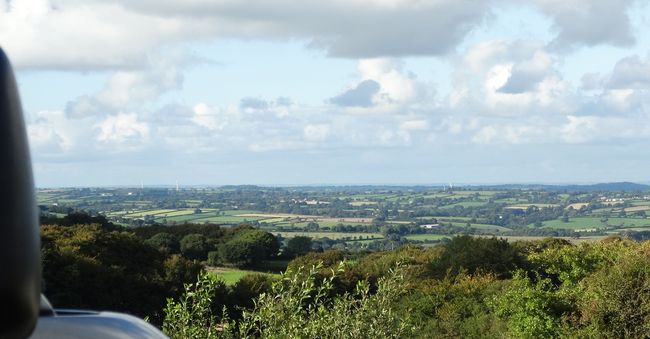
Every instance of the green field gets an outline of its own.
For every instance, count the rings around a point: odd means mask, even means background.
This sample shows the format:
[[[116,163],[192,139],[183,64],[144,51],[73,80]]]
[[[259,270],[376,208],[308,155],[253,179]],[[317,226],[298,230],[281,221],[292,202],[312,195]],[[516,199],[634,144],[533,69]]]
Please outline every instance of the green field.
[[[543,222],[543,227],[547,228],[560,229],[571,229],[575,230],[588,229],[601,229],[607,227],[607,225],[599,220],[601,218],[587,217],[579,217],[575,218],[571,218],[566,223],[559,219],[547,221]]]
[[[519,204],[511,205],[504,208],[509,209],[519,209],[524,210],[528,209],[528,207],[534,206],[541,209],[542,208],[550,208],[557,207],[560,205],[554,204],[543,204],[537,203],[539,204]]]
[[[462,201],[464,202],[453,203],[453,204],[441,206],[441,208],[452,208],[457,206],[461,206],[465,208],[470,207],[478,207],[486,205],[488,203],[485,201]]]
[[[313,238],[324,238],[326,237],[332,239],[357,238],[361,237],[361,240],[376,239],[382,239],[383,235],[379,233],[351,232],[301,232],[279,231],[274,231],[273,234],[276,235],[280,235],[286,238],[290,238],[298,236],[305,236]]]
[[[430,241],[441,240],[450,237],[445,235],[431,234],[412,234],[414,235],[409,235],[405,236],[406,239],[416,241]]]
[[[271,276],[278,277],[280,274],[273,273],[256,271],[248,270],[242,270],[233,268],[219,267],[208,267],[208,272],[217,276],[223,280],[227,285],[233,285],[243,278],[245,276],[249,274],[263,274]]]
[[[575,218],[570,218],[568,223],[558,220],[544,221],[543,227],[558,229],[572,229],[576,230],[587,229],[602,229],[608,227],[630,228],[635,227],[650,227],[650,219],[634,218],[609,218],[606,222],[602,222],[601,218],[589,217],[579,217]]]
[[[607,222],[607,224],[611,225],[612,226],[616,226],[625,228],[630,227],[641,227],[646,226],[646,227],[650,226],[650,219],[634,218],[609,218]]]
[[[571,237],[557,237],[535,236],[500,236],[496,238],[508,240],[508,242],[525,241],[537,241],[549,238],[560,239],[567,240],[575,244],[583,242],[599,241],[604,239],[608,236],[585,236],[577,238]],[[478,236],[481,237],[491,237],[489,236]]]
[[[469,227],[481,230],[490,231],[502,232],[511,231],[511,229],[504,227],[496,225],[487,224],[475,223],[470,223]],[[467,222],[452,222],[451,225],[453,227],[467,227]]]

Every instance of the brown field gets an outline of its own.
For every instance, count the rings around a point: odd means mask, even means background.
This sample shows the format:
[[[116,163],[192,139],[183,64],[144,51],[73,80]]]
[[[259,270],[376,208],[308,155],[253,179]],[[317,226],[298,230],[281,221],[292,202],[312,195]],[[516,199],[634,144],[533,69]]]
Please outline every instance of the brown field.
[[[505,239],[509,242],[522,241],[527,241],[542,240],[548,238],[553,238],[564,239],[569,241],[575,244],[583,242],[598,241],[605,239],[608,236],[586,236],[578,238],[568,237],[554,237],[532,236],[501,236],[503,237],[496,237]],[[483,237],[493,237],[491,236],[480,236]]]
[[[573,208],[575,210],[580,210],[580,209],[589,205],[589,203],[574,203],[567,206],[566,209]]]
[[[287,214],[260,213],[247,213],[245,214],[237,214],[234,216],[241,217],[270,218],[285,218],[298,221],[326,221],[348,223],[371,223],[373,218],[336,218],[319,216],[309,215]]]
[[[532,206],[536,206],[539,208],[556,207],[559,205],[555,204],[516,204],[518,205],[513,205],[505,207],[507,209],[518,209],[525,210],[529,207]]]
[[[624,209],[625,212],[630,212],[645,211],[650,210],[650,206],[646,205],[644,206],[639,206],[629,207]]]

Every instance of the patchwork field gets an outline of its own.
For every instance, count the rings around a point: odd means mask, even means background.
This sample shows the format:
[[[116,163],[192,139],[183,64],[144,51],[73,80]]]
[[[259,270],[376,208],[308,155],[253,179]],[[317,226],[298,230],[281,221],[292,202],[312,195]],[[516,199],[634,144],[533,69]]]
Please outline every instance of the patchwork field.
[[[539,208],[550,208],[557,207],[560,205],[554,204],[541,204],[537,203],[539,204],[518,204],[505,207],[507,209],[514,209],[525,210],[532,206]]]
[[[411,235],[407,235],[406,238],[410,240],[417,241],[435,241],[445,239],[449,239],[449,236],[434,234],[415,234]]]
[[[364,240],[382,239],[383,235],[379,233],[351,232],[289,232],[275,231],[270,233],[277,235],[287,238],[292,238],[298,236],[304,236],[314,238],[346,239],[347,238],[351,239]]]
[[[561,220],[553,220],[544,222],[542,227],[560,229],[589,230],[603,229],[609,227],[627,228],[640,227],[650,227],[650,219],[638,218],[608,218],[605,222],[604,219],[593,217],[578,217],[576,218],[570,218],[568,222],[564,222]]]

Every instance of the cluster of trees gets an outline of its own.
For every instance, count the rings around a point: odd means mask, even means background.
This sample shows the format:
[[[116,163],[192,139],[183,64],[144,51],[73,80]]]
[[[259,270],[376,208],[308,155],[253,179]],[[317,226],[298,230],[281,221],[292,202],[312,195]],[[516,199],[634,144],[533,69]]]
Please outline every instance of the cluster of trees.
[[[261,265],[278,255],[280,246],[279,242],[271,233],[245,225],[229,228],[222,228],[216,225],[183,224],[172,226],[154,226],[135,228],[134,232],[149,245],[163,252],[171,254],[179,254],[190,260],[207,261],[209,265],[230,265],[238,267],[252,267]]]
[[[166,298],[178,296],[183,290],[183,284],[194,282],[202,266],[179,255],[164,253],[146,244],[132,233],[108,229],[99,224],[75,224],[70,226],[54,225],[45,225],[41,227],[41,236],[43,272],[43,292],[56,307],[89,309],[112,310],[135,314],[142,317],[147,316],[154,322],[160,322]]]
[[[252,307],[235,316],[225,311],[202,306],[194,297],[201,295],[212,300],[218,299],[210,286],[216,284],[213,277],[203,277],[199,283],[189,286],[185,296],[168,304],[164,330],[173,338],[187,337],[188,333],[201,333],[201,337],[273,336],[287,334],[297,337],[327,337],[348,338],[371,337],[458,337],[575,338],[650,337],[650,243],[610,238],[600,242],[575,245],[560,239],[511,243],[501,239],[460,236],[443,245],[427,249],[408,246],[396,250],[366,254],[337,251],[313,252],[292,261],[286,274],[266,287],[265,292],[256,297]]]
[[[114,225],[101,216],[93,216],[83,213],[72,213],[63,218],[48,220],[54,223],[41,225],[41,246],[43,269],[43,292],[56,307],[121,311],[149,318],[152,322],[160,324],[167,298],[178,298],[186,284],[195,282],[206,261],[250,267],[261,264],[278,254],[279,244],[272,234],[245,225],[226,229],[213,225],[155,226],[127,229]],[[230,295],[228,306],[249,306],[258,290],[263,287],[264,276],[256,278],[248,278],[224,295]]]

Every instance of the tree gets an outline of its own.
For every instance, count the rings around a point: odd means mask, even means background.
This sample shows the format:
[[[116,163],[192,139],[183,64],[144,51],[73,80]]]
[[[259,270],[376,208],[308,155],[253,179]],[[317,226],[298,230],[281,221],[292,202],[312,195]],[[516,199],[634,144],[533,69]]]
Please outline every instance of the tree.
[[[289,255],[294,256],[301,256],[307,254],[312,248],[312,241],[310,237],[304,236],[297,236],[290,239],[287,244],[287,251]]]
[[[257,265],[277,255],[279,250],[279,245],[276,238],[271,233],[257,229],[246,227],[240,227],[235,234],[233,238],[218,247],[219,254],[222,261],[229,264],[240,267],[248,267]]]
[[[177,294],[184,283],[193,282],[200,267],[182,258],[168,257],[162,252],[146,244],[130,232],[108,231],[98,224],[65,226],[46,225],[41,228],[41,254],[43,265],[43,277],[44,293],[55,306],[63,308],[79,308],[120,311],[142,316],[149,316],[154,323],[160,320],[160,313],[164,306],[166,298]]]
[[[180,248],[181,252],[186,258],[190,259],[205,260],[207,257],[207,253],[209,249],[205,236],[201,234],[188,234],[181,239],[180,244]]]
[[[180,249],[180,245],[177,239],[172,235],[168,233],[162,232],[157,234],[145,241],[145,243],[157,249],[166,253],[178,253]]]
[[[472,237],[468,235],[461,235],[453,238],[448,244],[444,245],[444,251],[438,260],[433,263],[433,267],[440,277],[449,273],[456,274],[466,269],[470,274],[476,272],[494,273],[499,277],[508,277],[513,269],[519,266],[523,261],[516,249],[509,244],[506,239]]]

